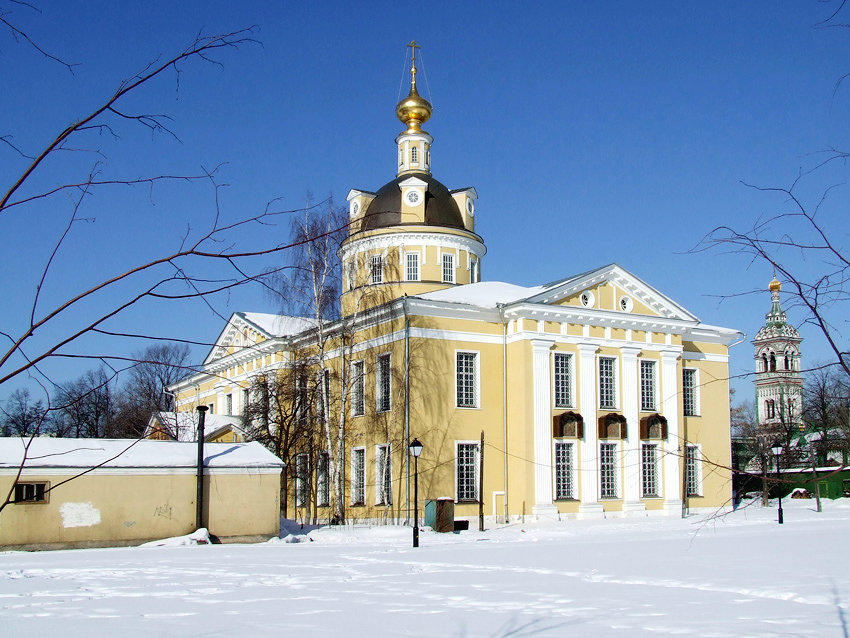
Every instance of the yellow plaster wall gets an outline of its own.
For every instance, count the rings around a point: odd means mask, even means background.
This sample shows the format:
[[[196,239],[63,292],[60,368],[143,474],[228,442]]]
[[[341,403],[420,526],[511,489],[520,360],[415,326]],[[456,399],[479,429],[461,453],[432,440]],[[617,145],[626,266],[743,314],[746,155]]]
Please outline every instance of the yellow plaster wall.
[[[0,546],[67,543],[74,544],[101,544],[137,542],[187,534],[195,530],[196,477],[191,474],[154,475],[138,474],[104,474],[92,473],[75,479],[50,491],[47,504],[10,504],[0,515]],[[207,497],[208,526],[211,532],[220,536],[277,535],[279,526],[279,474],[255,474],[248,475],[212,475],[205,478],[205,493]],[[33,474],[23,476],[24,481],[45,481],[54,486],[73,475]],[[7,491],[14,480],[13,476],[0,476],[0,491]]]

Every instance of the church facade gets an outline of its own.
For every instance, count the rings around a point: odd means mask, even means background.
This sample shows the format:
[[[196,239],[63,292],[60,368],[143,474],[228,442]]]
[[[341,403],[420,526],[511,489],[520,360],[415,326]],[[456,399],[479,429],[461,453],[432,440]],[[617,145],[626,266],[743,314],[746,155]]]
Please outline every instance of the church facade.
[[[525,287],[481,278],[487,246],[475,230],[477,192],[474,188],[448,189],[431,175],[431,137],[421,126],[431,117],[431,105],[417,93],[414,54],[410,94],[397,105],[397,115],[406,128],[397,137],[397,177],[376,191],[353,189],[348,195],[350,227],[338,253],[342,266],[341,319],[331,322],[258,313],[235,313],[227,323],[200,372],[172,386],[180,413],[206,404],[217,414],[247,414],[257,395],[257,379],[288,378],[292,423],[310,423],[313,433],[285,453],[289,481],[282,486],[290,517],[304,511],[323,520],[369,521],[413,519],[413,468],[407,445],[416,437],[424,446],[418,461],[420,517],[425,499],[452,497],[456,518],[477,517],[480,507],[490,520],[510,520],[526,515],[557,518],[663,514],[680,515],[683,508],[724,507],[731,499],[728,347],[743,337],[738,331],[704,324],[682,306],[615,263],[539,286]]]

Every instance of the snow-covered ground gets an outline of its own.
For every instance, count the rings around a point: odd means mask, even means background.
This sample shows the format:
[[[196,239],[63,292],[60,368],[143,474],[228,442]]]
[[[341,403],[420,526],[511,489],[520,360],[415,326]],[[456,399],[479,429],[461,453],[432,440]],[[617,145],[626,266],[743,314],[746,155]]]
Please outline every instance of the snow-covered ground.
[[[724,517],[628,519],[515,524],[456,534],[422,533],[420,548],[412,549],[410,528],[384,527],[312,530],[297,542],[279,540],[259,545],[185,545],[186,539],[159,546],[112,549],[0,554],[0,636],[170,636],[404,636],[439,637],[482,636],[778,636],[847,637],[850,632],[850,499],[824,502],[824,513],[816,513],[814,501],[785,501],[785,525],[776,524],[776,508],[746,507]]]

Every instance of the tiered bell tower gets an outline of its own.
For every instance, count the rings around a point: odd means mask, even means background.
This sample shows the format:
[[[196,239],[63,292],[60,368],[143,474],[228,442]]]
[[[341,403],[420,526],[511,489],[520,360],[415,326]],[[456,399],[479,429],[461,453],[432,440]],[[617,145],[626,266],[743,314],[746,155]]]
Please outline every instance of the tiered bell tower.
[[[474,231],[477,193],[473,187],[450,190],[431,176],[431,148],[434,138],[421,127],[432,116],[432,104],[419,94],[417,87],[417,50],[421,47],[414,41],[407,45],[412,49],[409,94],[396,104],[396,115],[406,128],[395,139],[397,150],[397,177],[376,192],[352,189],[348,196],[350,218],[349,235],[340,248],[339,254],[343,267],[342,314],[349,315],[406,295],[413,296],[453,286],[479,282],[481,275],[481,261],[486,251],[483,241]]]
[[[802,340],[797,330],[787,322],[787,316],[780,303],[781,283],[774,277],[769,286],[772,302],[771,309],[766,315],[766,322],[754,338],[756,375],[756,411],[759,426],[766,432],[787,437],[800,427],[802,411],[802,386],[800,345]]]

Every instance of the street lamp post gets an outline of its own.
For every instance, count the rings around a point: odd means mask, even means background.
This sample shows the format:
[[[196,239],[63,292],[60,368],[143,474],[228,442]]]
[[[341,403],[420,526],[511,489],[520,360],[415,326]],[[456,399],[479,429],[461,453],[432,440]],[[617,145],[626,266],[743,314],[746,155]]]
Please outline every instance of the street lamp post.
[[[415,438],[409,445],[409,450],[414,459],[414,516],[413,539],[413,548],[419,547],[418,507],[418,460],[424,445]]]
[[[782,452],[782,444],[778,442],[771,447],[775,458],[776,466],[778,497],[778,523],[783,525],[783,515],[781,493],[781,487],[780,480],[781,482],[780,467],[780,456]]]

